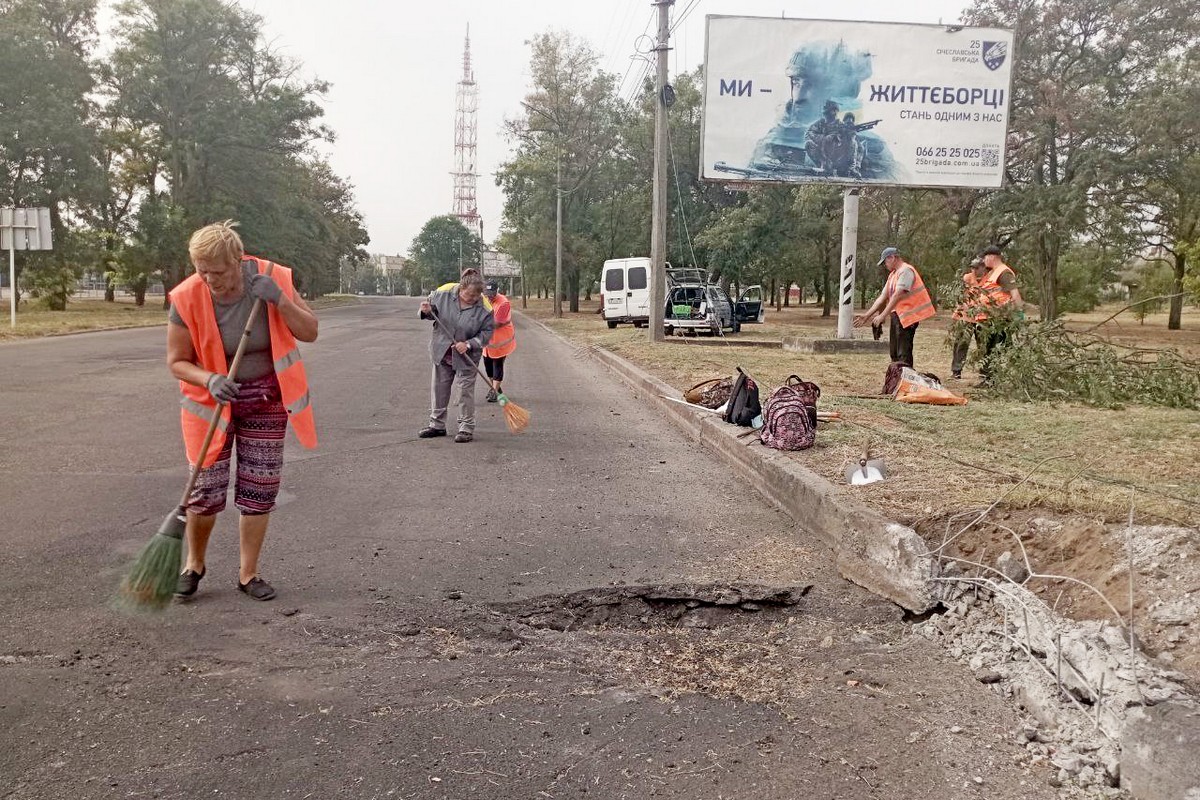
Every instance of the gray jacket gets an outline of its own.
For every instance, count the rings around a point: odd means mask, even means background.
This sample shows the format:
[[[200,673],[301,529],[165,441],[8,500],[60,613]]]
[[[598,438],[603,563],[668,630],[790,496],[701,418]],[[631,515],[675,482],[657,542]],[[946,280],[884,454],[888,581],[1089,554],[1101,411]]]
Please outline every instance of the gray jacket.
[[[429,294],[428,301],[437,313],[437,319],[434,323],[430,346],[430,355],[433,364],[441,362],[446,353],[456,341],[466,341],[469,345],[470,362],[455,351],[453,358],[455,370],[474,369],[471,362],[478,364],[481,360],[483,348],[491,339],[494,329],[494,318],[492,310],[486,306],[482,297],[475,305],[464,309],[459,306],[457,291],[459,287],[455,283],[451,288],[435,290]]]

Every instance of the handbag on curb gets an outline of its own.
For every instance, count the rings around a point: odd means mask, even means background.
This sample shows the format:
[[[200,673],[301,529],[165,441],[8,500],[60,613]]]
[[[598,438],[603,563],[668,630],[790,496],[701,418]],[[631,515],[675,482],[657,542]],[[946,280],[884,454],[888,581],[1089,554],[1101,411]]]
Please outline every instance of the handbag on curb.
[[[699,383],[684,392],[683,397],[689,403],[703,406],[707,408],[714,409],[719,407],[728,401],[732,390],[733,382],[732,378],[713,378]]]

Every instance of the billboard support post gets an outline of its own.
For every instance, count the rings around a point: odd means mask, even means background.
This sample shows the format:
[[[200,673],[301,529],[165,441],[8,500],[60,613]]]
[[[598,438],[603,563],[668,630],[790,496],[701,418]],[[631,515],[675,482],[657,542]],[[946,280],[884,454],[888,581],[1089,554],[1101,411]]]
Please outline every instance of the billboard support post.
[[[843,190],[843,213],[840,286],[840,303],[838,312],[837,339],[852,339],[853,299],[855,284],[860,188],[854,187]]]

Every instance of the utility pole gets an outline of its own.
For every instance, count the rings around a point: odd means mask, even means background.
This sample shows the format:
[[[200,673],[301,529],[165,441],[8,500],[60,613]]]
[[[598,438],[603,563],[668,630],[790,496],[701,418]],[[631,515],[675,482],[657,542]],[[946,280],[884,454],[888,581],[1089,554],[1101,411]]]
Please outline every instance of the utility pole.
[[[655,110],[654,162],[652,212],[651,269],[649,322],[651,342],[661,342],[665,341],[664,320],[666,297],[666,276],[665,272],[666,252],[667,180],[667,109],[665,88],[668,83],[668,67],[669,11],[675,0],[653,0],[658,9],[657,68]]]
[[[562,203],[561,172],[561,143],[560,141],[556,162],[556,243],[554,316],[562,319],[563,313],[561,304],[562,290]]]

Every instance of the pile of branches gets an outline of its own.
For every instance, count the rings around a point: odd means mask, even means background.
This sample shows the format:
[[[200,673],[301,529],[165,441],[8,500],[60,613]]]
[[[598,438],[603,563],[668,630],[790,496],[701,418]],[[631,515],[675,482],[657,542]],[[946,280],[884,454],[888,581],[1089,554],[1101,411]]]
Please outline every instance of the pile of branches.
[[[1174,349],[1139,348],[1117,344],[1095,334],[1069,332],[1058,322],[1030,323],[1003,319],[1008,341],[989,356],[990,381],[996,394],[1016,399],[1074,401],[1105,408],[1119,408],[1128,404],[1194,409],[1200,407],[1200,361],[1189,359]]]

